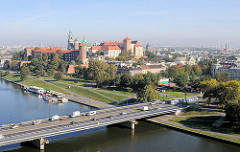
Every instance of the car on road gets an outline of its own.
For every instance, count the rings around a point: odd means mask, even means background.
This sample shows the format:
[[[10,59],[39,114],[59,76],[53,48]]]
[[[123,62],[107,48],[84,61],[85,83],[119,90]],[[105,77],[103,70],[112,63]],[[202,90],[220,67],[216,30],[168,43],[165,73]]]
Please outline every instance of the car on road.
[[[0,125],[0,129],[2,129],[6,128],[6,125]]]
[[[78,122],[76,121],[71,121],[70,123],[71,125],[78,124]]]
[[[96,111],[91,111],[87,113],[86,112],[86,116],[92,116],[96,114]]]
[[[66,117],[62,117],[64,118],[60,118],[60,120],[67,120],[69,118]]]
[[[41,120],[36,120],[38,121],[34,121],[33,120],[32,125],[40,124],[41,122]]]
[[[11,126],[11,129],[19,128],[19,125],[15,124]]]
[[[5,138],[1,133],[0,135],[0,140]]]
[[[52,116],[49,120],[51,121],[58,120],[59,120],[60,117],[57,115]]]
[[[126,115],[128,113],[124,112],[121,112],[120,115]]]

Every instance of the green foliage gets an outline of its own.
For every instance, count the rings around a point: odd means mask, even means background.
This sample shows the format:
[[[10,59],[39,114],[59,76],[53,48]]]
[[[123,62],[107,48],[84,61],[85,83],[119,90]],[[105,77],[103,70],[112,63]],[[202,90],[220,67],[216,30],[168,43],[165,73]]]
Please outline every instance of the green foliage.
[[[59,71],[55,73],[54,79],[56,79],[58,81],[62,79],[63,77],[63,73]]]
[[[211,80],[203,81],[200,83],[200,87],[202,91],[204,94],[203,93],[203,98],[207,98],[208,103],[211,103],[213,98],[217,98],[219,83],[219,82],[214,79]]]
[[[24,64],[21,68],[20,77],[21,81],[23,81],[27,79],[27,75],[28,75],[30,71],[29,70]]]
[[[140,101],[147,101],[154,100],[158,98],[158,95],[154,92],[156,92],[156,89],[152,86],[154,85],[146,85],[143,90],[142,90],[138,92],[137,93],[137,99]]]
[[[211,68],[213,64],[213,61],[211,60],[206,59],[204,60],[199,62],[198,64],[201,68],[202,70],[202,74],[207,75],[211,75]]]
[[[15,59],[12,63],[11,70],[19,70],[19,62],[16,60]]]
[[[178,72],[175,76],[174,81],[179,87],[183,87],[186,86],[186,85],[188,81],[188,74],[185,72]]]
[[[230,121],[232,125],[238,127],[239,129],[240,125],[239,127],[240,121],[240,104],[238,103],[228,103],[225,108],[226,112],[226,117],[229,121],[230,119]]]
[[[106,72],[102,71],[99,71],[96,76],[96,81],[97,87],[102,87],[108,85],[107,80],[111,79],[110,78],[110,74]]]
[[[226,72],[222,73],[217,72],[215,78],[216,76],[216,80],[220,82],[225,82],[230,80],[230,73]]]
[[[4,69],[6,69],[6,70],[10,68],[10,64],[9,66],[10,62],[11,61],[7,60],[4,62]]]
[[[147,52],[145,53],[148,58],[150,61],[155,61],[153,60],[157,59],[157,55],[149,51],[145,51]]]
[[[127,73],[126,73],[122,75],[120,79],[120,82],[118,87],[123,89],[126,88],[127,88],[131,85],[132,79],[131,75]]]

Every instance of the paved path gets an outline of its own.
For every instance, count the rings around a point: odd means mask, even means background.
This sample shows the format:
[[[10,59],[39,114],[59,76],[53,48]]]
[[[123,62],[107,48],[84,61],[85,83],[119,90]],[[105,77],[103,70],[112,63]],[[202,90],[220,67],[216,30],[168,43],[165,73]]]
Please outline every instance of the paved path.
[[[107,103],[96,100],[80,95],[68,90],[69,89],[63,88],[47,81],[44,82],[50,83],[50,84],[60,88],[67,91],[71,93],[72,94],[67,96],[69,100],[71,100],[75,102],[81,103],[83,104],[92,106],[98,108],[100,108],[109,107],[113,105],[107,104]]]

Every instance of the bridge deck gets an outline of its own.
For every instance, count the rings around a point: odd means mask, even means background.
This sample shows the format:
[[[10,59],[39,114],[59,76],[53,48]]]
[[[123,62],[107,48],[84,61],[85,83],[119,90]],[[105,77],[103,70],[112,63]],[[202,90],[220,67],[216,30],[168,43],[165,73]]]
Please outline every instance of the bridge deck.
[[[0,134],[4,135],[5,139],[0,139],[0,146],[10,144],[22,142],[29,141],[37,139],[42,138],[64,134],[77,131],[84,130],[97,127],[124,122],[132,120],[140,119],[173,112],[183,107],[178,107],[170,105],[163,104],[159,102],[154,103],[156,104],[151,104],[151,102],[146,102],[144,103],[140,103],[131,105],[116,107],[112,107],[104,109],[96,110],[97,114],[93,116],[82,116],[75,118],[69,118],[66,120],[60,120],[51,122],[46,119],[43,120],[42,123],[36,125],[32,125],[31,122],[23,122],[19,128],[13,129],[9,127],[0,131]],[[150,111],[141,111],[142,106],[149,106]],[[73,121],[76,121],[76,124],[69,124]],[[125,115],[121,115],[120,112],[125,112]]]

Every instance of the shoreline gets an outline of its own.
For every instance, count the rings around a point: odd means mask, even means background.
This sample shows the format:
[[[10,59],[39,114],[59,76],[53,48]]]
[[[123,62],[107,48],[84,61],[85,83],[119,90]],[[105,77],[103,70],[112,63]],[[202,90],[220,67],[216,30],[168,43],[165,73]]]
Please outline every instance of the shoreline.
[[[224,142],[229,144],[238,145],[239,147],[240,143],[240,137],[239,135],[239,139],[235,139],[239,141],[234,141],[226,139],[224,139],[224,135],[222,139],[222,137],[215,137],[207,134],[207,131],[205,135],[204,132],[204,131],[196,129],[190,128],[186,126],[187,127],[183,127],[168,123],[164,122],[159,121],[161,120],[157,120],[155,119],[159,117],[155,117],[153,118],[144,119],[144,121],[157,125],[172,129],[177,131],[190,134],[203,137],[210,139],[216,140],[217,141]],[[214,134],[214,133],[215,132],[211,132],[211,134]],[[220,136],[216,134],[214,135],[218,136]],[[202,132],[204,133],[199,133]]]

